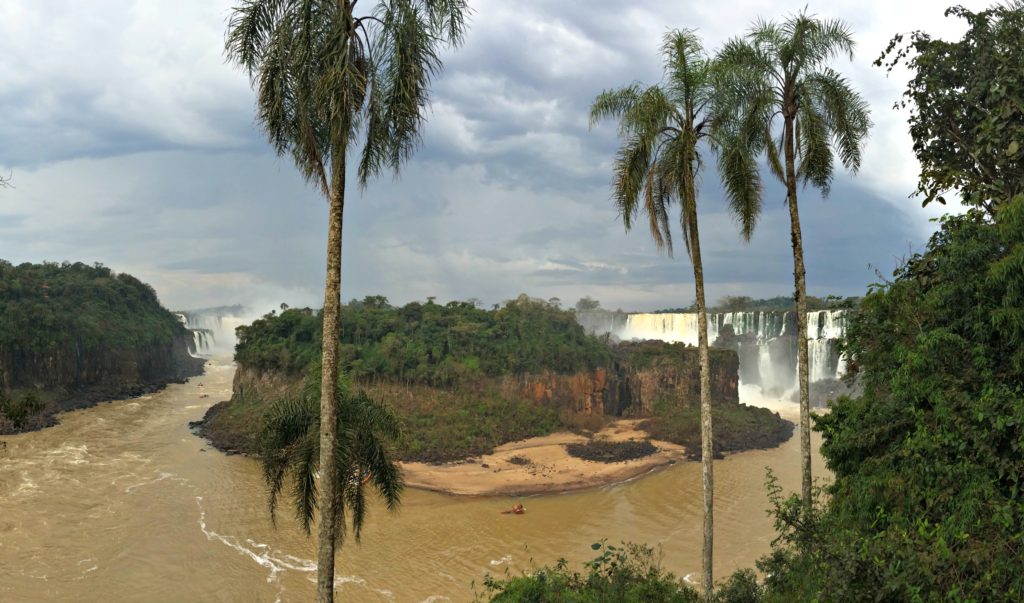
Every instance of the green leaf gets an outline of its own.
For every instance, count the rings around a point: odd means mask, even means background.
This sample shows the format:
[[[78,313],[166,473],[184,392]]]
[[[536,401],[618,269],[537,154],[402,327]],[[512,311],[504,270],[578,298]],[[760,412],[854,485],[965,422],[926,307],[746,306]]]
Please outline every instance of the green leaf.
[[[601,548],[601,543],[593,543],[591,546],[592,550],[597,550]]]
[[[1015,140],[1011,141],[1006,151],[1006,156],[1015,156],[1020,149],[1020,144]]]

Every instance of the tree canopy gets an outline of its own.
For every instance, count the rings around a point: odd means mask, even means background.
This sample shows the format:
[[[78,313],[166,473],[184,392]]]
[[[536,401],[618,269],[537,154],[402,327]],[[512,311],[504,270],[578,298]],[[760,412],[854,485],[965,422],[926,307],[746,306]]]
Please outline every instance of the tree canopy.
[[[1024,25],[1024,1],[1014,0],[977,13],[958,5],[947,9],[946,14],[966,21],[967,33],[958,41],[941,40],[921,30],[895,36],[876,63],[890,69],[904,61],[914,72],[897,107],[910,109],[909,125],[914,142],[913,151],[921,167],[918,192],[924,196],[923,206],[935,201],[945,204],[944,195],[953,190],[968,206],[981,207],[993,215],[996,208],[1024,190]]]
[[[1024,549],[1024,356],[1024,329],[1020,329],[1024,281],[1024,197],[1019,196],[1000,210],[1001,223],[992,223],[981,209],[945,219],[924,253],[913,256],[888,283],[879,284],[865,298],[848,329],[846,349],[865,389],[861,398],[841,398],[816,424],[825,437],[822,452],[836,479],[826,490],[829,502],[815,521],[792,521],[783,531],[792,547],[778,552],[764,567],[773,576],[768,586],[798,601],[823,596],[838,600],[1020,600],[1024,595],[1024,579],[1019,566]],[[1005,320],[1006,312],[1014,312],[1015,320]]]
[[[185,329],[171,313],[162,307],[153,288],[128,274],[118,274],[100,264],[64,263],[23,264],[16,266],[0,259],[0,351],[38,354],[77,348],[84,352],[99,349],[125,349],[157,343],[170,343],[176,336],[185,334]]]
[[[549,371],[570,372],[602,365],[610,358],[610,351],[599,339],[586,335],[571,312],[522,296],[495,310],[484,310],[468,302],[455,301],[445,304],[412,302],[401,307],[393,307],[382,296],[370,296],[341,307],[341,369],[356,379],[384,378],[399,381],[432,385],[448,385],[474,377]],[[236,360],[244,366],[298,372],[319,358],[319,316],[310,310],[290,309],[276,315],[268,315],[239,330]]]

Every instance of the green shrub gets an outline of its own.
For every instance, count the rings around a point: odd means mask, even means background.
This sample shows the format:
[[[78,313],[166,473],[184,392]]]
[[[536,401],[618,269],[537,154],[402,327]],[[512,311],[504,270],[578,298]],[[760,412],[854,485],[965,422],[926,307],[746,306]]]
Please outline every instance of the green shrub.
[[[768,409],[740,404],[736,405],[712,405],[712,417],[715,435],[714,446],[716,457],[720,457],[722,453],[755,448],[768,448],[777,446],[792,436],[794,425]],[[701,450],[700,412],[696,406],[681,406],[661,399],[653,404],[654,416],[644,421],[640,427],[648,432],[652,438],[670,442],[684,446],[690,460],[700,460]]]
[[[28,391],[18,400],[13,399],[6,393],[0,390],[0,417],[6,418],[13,426],[16,429],[21,429],[25,427],[29,419],[44,408],[45,404],[34,391]]]
[[[640,440],[612,441],[605,439],[594,439],[584,443],[575,443],[566,445],[566,450],[570,456],[596,462],[609,463],[625,461],[646,457],[657,452],[657,448],[648,440]]]
[[[650,546],[628,543],[618,546],[610,545],[602,541],[591,546],[599,555],[584,564],[584,572],[570,571],[567,560],[561,559],[553,566],[541,568],[529,574],[502,578],[495,578],[489,575],[484,579],[485,597],[493,603],[603,603],[607,602],[640,603],[664,602],[669,603],[696,603],[701,600],[698,592],[661,567],[659,557]]]

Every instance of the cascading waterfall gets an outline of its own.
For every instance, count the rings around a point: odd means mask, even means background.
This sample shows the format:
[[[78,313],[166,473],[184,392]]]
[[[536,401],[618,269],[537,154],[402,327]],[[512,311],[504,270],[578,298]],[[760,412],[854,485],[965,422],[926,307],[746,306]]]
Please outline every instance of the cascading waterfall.
[[[190,326],[188,316],[182,312],[175,312],[175,316],[187,330],[189,330],[193,338],[192,346],[189,350],[190,355],[197,357],[209,353],[210,341],[213,337],[212,332],[206,329],[194,328]]]
[[[193,333],[195,355],[232,355],[236,342],[235,329],[239,326],[248,325],[252,320],[247,310],[241,306],[228,306],[222,307],[180,311],[176,313],[181,323]]]
[[[708,314],[708,338],[713,345],[735,349],[740,357],[740,381],[745,385],[757,385],[766,393],[779,396],[795,388],[797,382],[796,313],[792,311],[745,311]],[[611,321],[606,331],[603,324],[590,321],[584,326],[596,334],[608,333],[622,340],[651,339],[683,343],[696,346],[698,341],[698,318],[696,313],[625,314],[625,319]],[[807,312],[810,380],[814,382],[839,379],[845,371],[846,362],[839,352],[837,342],[846,332],[847,310],[823,310]]]

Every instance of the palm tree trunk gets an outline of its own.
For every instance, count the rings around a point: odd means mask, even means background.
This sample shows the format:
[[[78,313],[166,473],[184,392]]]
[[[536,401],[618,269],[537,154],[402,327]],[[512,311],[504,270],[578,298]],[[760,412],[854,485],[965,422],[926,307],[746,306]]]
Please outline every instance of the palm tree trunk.
[[[807,338],[807,316],[805,271],[801,231],[797,200],[797,187],[795,167],[794,130],[792,113],[785,118],[784,135],[784,148],[786,167],[787,202],[789,210],[791,225],[791,239],[794,263],[795,296],[798,331],[797,335],[798,377],[800,413],[800,439],[802,462],[802,498],[805,512],[810,511],[812,502],[812,481],[810,439],[809,376]]]
[[[334,155],[330,201],[327,252],[327,263],[323,309],[321,402],[318,507],[320,515],[318,528],[317,603],[333,603],[333,595],[337,522],[337,491],[339,486],[334,468],[337,437],[337,392],[340,302],[340,288],[345,180],[344,152]]]
[[[689,234],[690,257],[693,266],[696,302],[698,314],[698,339],[700,374],[701,453],[704,504],[703,543],[702,557],[703,567],[702,584],[705,600],[711,601],[713,594],[713,463],[714,455],[711,404],[710,364],[706,305],[696,206],[696,194],[692,170],[686,184],[689,201],[684,203]]]

